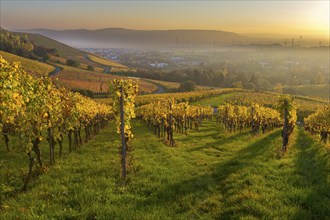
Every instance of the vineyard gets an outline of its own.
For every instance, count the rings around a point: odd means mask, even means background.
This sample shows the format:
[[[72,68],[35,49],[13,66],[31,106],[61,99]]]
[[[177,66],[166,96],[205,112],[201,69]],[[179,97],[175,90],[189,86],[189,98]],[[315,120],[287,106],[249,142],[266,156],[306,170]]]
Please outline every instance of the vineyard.
[[[0,56],[4,57],[7,61],[11,63],[17,61],[19,61],[21,64],[25,69],[27,73],[32,74],[44,75],[49,73],[55,69],[54,67],[48,64],[42,63],[38,61],[28,59],[18,56],[9,53],[3,52],[5,51],[0,51]]]
[[[226,102],[234,104],[246,105],[250,105],[253,103],[258,103],[263,106],[275,109],[276,107],[279,95],[277,94],[262,92],[258,92],[243,90],[242,92],[232,93],[226,97],[220,96],[206,98],[196,102],[198,104],[204,105],[208,105],[216,107],[220,104],[226,103]],[[297,108],[297,115],[298,121],[302,122],[305,118],[319,109],[322,109],[330,105],[330,102],[327,100],[308,97],[299,96],[295,96],[295,101]]]
[[[152,94],[143,95],[139,96],[136,98],[136,102],[137,106],[148,104],[159,99],[164,99],[173,98],[175,101],[180,102],[184,102],[188,101],[193,103],[199,100],[230,93],[243,91],[244,90],[233,88],[230,88],[226,89],[215,89],[211,90],[195,91],[190,92],[174,93]],[[111,98],[106,98],[104,99],[97,99],[96,101],[107,104],[111,105],[113,101]]]
[[[216,89],[203,91],[149,95],[138,95],[139,85],[133,80],[109,79],[105,87],[111,98],[95,101],[62,88],[50,78],[33,76],[26,73],[18,63],[9,63],[0,57],[0,129],[2,133],[0,148],[0,214],[6,219],[55,219],[62,218],[85,219],[142,219],[233,218],[326,219],[330,217],[329,148],[330,114],[328,101],[303,97],[280,96],[269,93],[260,93],[238,89]]]
[[[178,89],[180,87],[180,83],[171,82],[156,80],[149,79],[146,81],[153,83],[158,84],[166,88],[171,91],[172,90]],[[198,90],[204,90],[211,89],[211,87],[203,86],[196,86]]]
[[[244,129],[251,128],[253,133],[259,133],[261,128],[263,134],[270,130],[281,126],[282,122],[279,112],[275,110],[268,108],[257,105],[259,104],[254,104],[249,107],[237,105],[226,104],[218,107],[217,121],[223,123],[226,129],[230,132],[240,131],[241,133]]]
[[[94,92],[102,92],[104,93],[108,91],[108,82],[114,79],[118,79],[120,77],[112,75],[94,72],[86,70],[59,64],[55,64],[63,69],[54,77],[58,78],[58,83],[59,83],[69,89],[80,90],[78,89],[84,90],[88,90]],[[146,93],[150,93],[158,88],[155,85],[142,80],[139,80],[140,91]]]
[[[327,143],[329,135],[330,121],[330,111],[329,107],[327,107],[318,111],[313,114],[309,115],[304,121],[305,125],[305,129],[315,135],[319,135],[322,142]]]
[[[106,66],[111,67],[111,71],[114,72],[118,71],[119,72],[124,72],[129,71],[131,70],[127,67],[121,64],[103,58],[95,55],[90,55],[92,54],[88,55],[88,58],[92,61],[99,64]]]
[[[39,145],[42,140],[46,138],[49,143],[50,161],[51,164],[55,162],[54,147],[56,141],[60,145],[60,157],[62,154],[62,144],[64,135],[68,135],[69,140],[69,149],[76,148],[82,143],[81,136],[81,130],[85,128],[86,134],[86,141],[96,134],[100,128],[102,128],[110,117],[111,111],[110,107],[95,102],[76,93],[72,93],[68,91],[58,88],[51,82],[50,78],[37,78],[25,73],[18,63],[10,64],[0,57],[1,79],[1,90],[0,94],[1,100],[0,117],[0,128],[4,137],[7,150],[10,151],[9,140],[9,136],[14,136],[19,137],[19,140],[30,161],[29,168],[29,172],[24,184],[23,190],[27,190],[27,186],[30,180],[33,170],[35,159],[31,153],[34,152],[37,158],[39,168],[43,167]],[[72,144],[72,134],[75,136]]]

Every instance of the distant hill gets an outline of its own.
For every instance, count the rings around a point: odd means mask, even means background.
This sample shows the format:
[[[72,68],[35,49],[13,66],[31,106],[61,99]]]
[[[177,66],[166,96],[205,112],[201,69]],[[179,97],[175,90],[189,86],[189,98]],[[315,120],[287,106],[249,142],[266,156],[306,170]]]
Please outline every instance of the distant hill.
[[[72,57],[83,56],[85,53],[79,50],[66,45],[41,35],[37,34],[25,33],[21,33],[8,31],[0,27],[0,50],[8,52],[20,56],[31,59],[37,60],[44,61],[48,60],[51,56],[60,56],[66,58],[70,56]]]
[[[220,45],[231,45],[235,41],[247,41],[249,38],[235,33],[222,31],[206,30],[133,30],[118,28],[106,28],[108,29],[88,30],[84,29],[74,30],[62,30],[40,29],[19,30],[19,32],[24,32],[40,34],[64,43],[76,47],[81,48],[85,47],[96,48],[124,47],[167,46],[165,47],[184,46],[214,46],[215,44]]]
[[[126,72],[130,70],[129,68],[123,65],[107,59],[81,51],[78,49],[74,48],[42,35],[38,34],[19,32],[11,32],[4,29],[0,27],[0,39],[1,41],[0,50],[4,51],[20,56],[27,58],[43,61],[49,60],[55,62],[65,64],[68,58],[78,61],[80,63],[80,67],[84,69],[88,69],[88,65],[97,68],[107,68],[110,70],[107,72],[122,72],[120,71]]]

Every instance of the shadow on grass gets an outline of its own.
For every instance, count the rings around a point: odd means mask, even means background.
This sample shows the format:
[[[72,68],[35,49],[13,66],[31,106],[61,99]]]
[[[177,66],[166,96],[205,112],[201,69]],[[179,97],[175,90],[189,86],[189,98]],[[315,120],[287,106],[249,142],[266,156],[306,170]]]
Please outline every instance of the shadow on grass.
[[[239,141],[240,140],[247,135],[251,133],[250,131],[245,131],[241,133],[235,133],[228,136],[223,136],[219,137],[219,139],[215,141],[206,143],[205,145],[189,149],[188,152],[199,151],[203,149],[212,148],[217,150],[218,148],[215,146],[220,146],[225,145],[231,143],[235,141]],[[215,136],[214,134],[213,136]]]
[[[204,201],[210,194],[214,194],[214,189],[221,191],[217,194],[226,193],[225,185],[228,177],[232,174],[237,173],[242,169],[254,165],[256,157],[262,156],[271,149],[268,149],[274,139],[280,135],[280,131],[278,130],[272,132],[248,145],[242,149],[237,151],[234,156],[222,162],[215,164],[213,170],[206,174],[197,176],[174,183],[166,185],[157,192],[142,202],[136,205],[137,209],[144,208],[142,209],[157,208],[158,204],[163,204],[167,207],[174,207],[176,213],[183,213],[191,210],[192,206],[195,208],[195,204]],[[220,139],[219,143],[223,143],[224,141]],[[238,137],[245,134],[237,134]]]
[[[240,132],[239,131],[233,132],[232,133],[224,130],[223,124],[219,126],[215,121],[211,121],[213,122],[205,122],[205,125],[200,127],[199,131],[196,130],[188,130],[188,134],[187,136],[182,137],[182,136],[177,138],[177,139],[180,143],[185,144],[191,145],[192,142],[196,142],[196,139],[198,143],[205,142],[204,146],[201,146],[189,149],[188,152],[198,151],[204,148],[214,148],[214,145],[222,145],[232,143],[235,141],[239,141],[245,136],[252,132],[248,129],[246,129]],[[189,133],[189,131],[191,131],[191,133]],[[249,136],[252,137],[252,135]]]
[[[302,208],[298,210],[295,215],[295,219],[319,219],[330,218],[330,189],[329,174],[330,176],[329,156],[320,144],[316,143],[312,138],[305,134],[303,130],[299,128],[299,131],[296,144],[293,146],[299,150],[295,165],[296,171],[298,178],[294,183],[294,187],[305,190],[304,191],[303,195],[298,195],[292,198],[291,197],[292,202]]]

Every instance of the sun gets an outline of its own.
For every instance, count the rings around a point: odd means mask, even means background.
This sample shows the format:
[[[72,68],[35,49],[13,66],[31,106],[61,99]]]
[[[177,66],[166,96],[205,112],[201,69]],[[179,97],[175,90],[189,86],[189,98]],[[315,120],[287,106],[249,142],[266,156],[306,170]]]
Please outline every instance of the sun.
[[[318,2],[313,2],[313,4],[311,8],[310,9],[310,14],[308,18],[309,21],[308,24],[312,30],[319,31],[321,35],[322,34],[326,34],[329,35],[329,1],[316,1]]]

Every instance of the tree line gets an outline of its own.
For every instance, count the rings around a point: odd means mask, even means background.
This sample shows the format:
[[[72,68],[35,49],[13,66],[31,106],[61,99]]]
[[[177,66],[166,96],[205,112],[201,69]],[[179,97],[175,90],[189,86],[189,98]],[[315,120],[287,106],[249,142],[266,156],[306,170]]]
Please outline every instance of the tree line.
[[[45,61],[49,59],[51,55],[52,56],[58,56],[58,51],[54,48],[50,48],[43,46],[39,46],[32,42],[28,39],[27,35],[21,36],[5,30],[1,28],[0,29],[0,50],[20,56],[27,58],[41,61]]]

